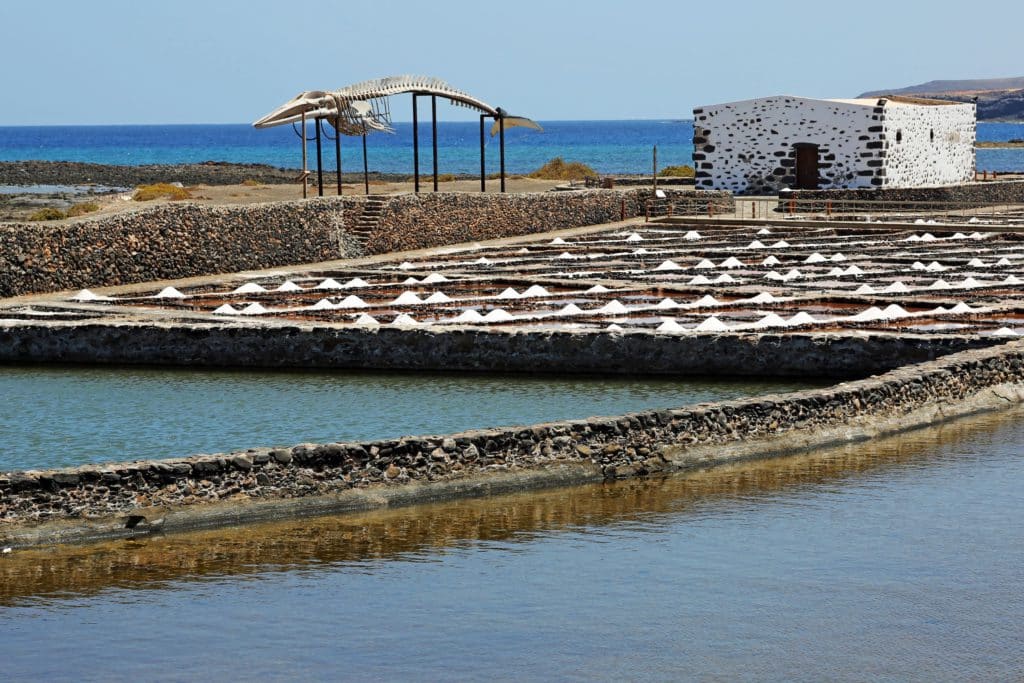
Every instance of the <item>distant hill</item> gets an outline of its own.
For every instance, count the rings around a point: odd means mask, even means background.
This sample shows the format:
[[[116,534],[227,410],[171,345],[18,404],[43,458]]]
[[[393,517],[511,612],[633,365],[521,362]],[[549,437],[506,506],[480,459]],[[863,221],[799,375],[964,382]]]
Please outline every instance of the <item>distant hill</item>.
[[[911,95],[965,102],[970,102],[977,98],[977,115],[979,120],[1024,121],[1024,77],[1010,78],[962,80],[939,80],[902,88],[872,91],[864,93],[859,97],[878,97],[886,95]]]

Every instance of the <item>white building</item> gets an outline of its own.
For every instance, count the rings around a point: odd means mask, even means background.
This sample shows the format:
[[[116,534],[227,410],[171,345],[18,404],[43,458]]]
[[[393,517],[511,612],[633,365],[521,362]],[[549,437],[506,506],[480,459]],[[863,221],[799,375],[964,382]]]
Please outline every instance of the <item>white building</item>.
[[[824,100],[785,96],[765,98],[694,108],[694,163],[697,189],[729,190],[738,194],[773,194],[785,189],[897,188],[951,185],[969,181],[974,177],[975,105],[904,97]]]

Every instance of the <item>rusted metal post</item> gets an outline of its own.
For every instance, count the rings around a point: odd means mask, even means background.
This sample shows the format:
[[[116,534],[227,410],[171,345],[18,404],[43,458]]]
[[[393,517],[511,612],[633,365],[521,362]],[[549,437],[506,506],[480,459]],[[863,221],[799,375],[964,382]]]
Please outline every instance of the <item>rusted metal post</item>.
[[[317,164],[318,192],[318,196],[323,197],[323,179],[322,156],[321,127],[321,120],[318,116],[315,120],[316,135],[315,136]]]
[[[433,191],[438,192],[438,152],[437,129],[437,118],[436,95],[431,95],[432,121],[432,143],[433,165]]]
[[[362,137],[362,145],[364,168],[364,180],[365,194],[369,195],[368,167],[367,144],[365,128]]]
[[[654,195],[657,196],[657,183],[658,177],[657,154],[657,147],[655,144],[652,151],[653,183],[653,187]]]
[[[308,198],[308,193],[306,180],[308,172],[308,155],[306,135],[307,128],[305,111],[303,111],[301,115],[302,159],[302,173],[301,177],[303,188],[303,198]]]
[[[504,113],[499,111],[499,125],[500,147],[500,191],[504,194],[506,191],[506,179],[505,156],[505,134]]]
[[[335,143],[336,163],[337,196],[341,196],[343,192],[342,185],[342,175],[341,152],[340,141],[341,135],[340,131],[341,123],[340,115],[336,121]]]
[[[414,192],[418,194],[420,190],[419,175],[419,167],[418,163],[419,159],[418,140],[418,122],[417,99],[417,92],[412,93],[413,136],[414,158]]]
[[[480,192],[486,192],[486,175],[485,152],[485,126],[484,121],[486,115],[481,114],[479,120],[480,163]]]

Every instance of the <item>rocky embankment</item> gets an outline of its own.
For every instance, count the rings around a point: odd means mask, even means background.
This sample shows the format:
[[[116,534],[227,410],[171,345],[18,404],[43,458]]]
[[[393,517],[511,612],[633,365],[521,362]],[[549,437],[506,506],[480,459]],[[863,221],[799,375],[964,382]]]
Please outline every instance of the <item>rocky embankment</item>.
[[[364,443],[301,444],[290,448],[259,449],[173,460],[85,466],[71,469],[0,474],[0,540],[7,544],[22,545],[61,539],[125,535],[147,530],[159,519],[171,530],[260,519],[259,502],[272,504],[268,509],[295,515],[331,509],[352,509],[485,494],[488,475],[519,476],[521,489],[545,484],[537,473],[549,472],[556,481],[615,479],[767,456],[862,439],[1021,403],[1024,374],[1024,343],[1012,342],[998,348],[962,352],[933,362],[903,367],[880,376],[820,389],[720,403],[505,429],[480,430],[445,436],[414,437]],[[40,521],[61,521],[60,530],[24,528]],[[292,499],[289,509],[279,505]]]

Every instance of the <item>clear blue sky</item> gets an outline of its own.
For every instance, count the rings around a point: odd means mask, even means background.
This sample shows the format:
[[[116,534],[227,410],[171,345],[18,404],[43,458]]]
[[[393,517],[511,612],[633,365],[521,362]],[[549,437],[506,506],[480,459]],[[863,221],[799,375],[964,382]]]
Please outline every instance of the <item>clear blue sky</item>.
[[[144,0],[1,0],[0,5],[0,125],[249,122],[305,89],[327,89],[378,76],[412,73],[438,76],[494,105],[539,119],[689,118],[695,105],[783,93],[820,97],[849,97],[871,89],[903,86],[934,79],[1024,76],[1021,48],[1024,2],[1013,0],[980,3],[873,1],[834,3],[823,0],[793,2],[553,0],[470,1],[314,0],[177,0],[155,3]],[[411,118],[404,98],[393,107],[395,121]],[[444,107],[442,119],[469,119],[468,111]]]

